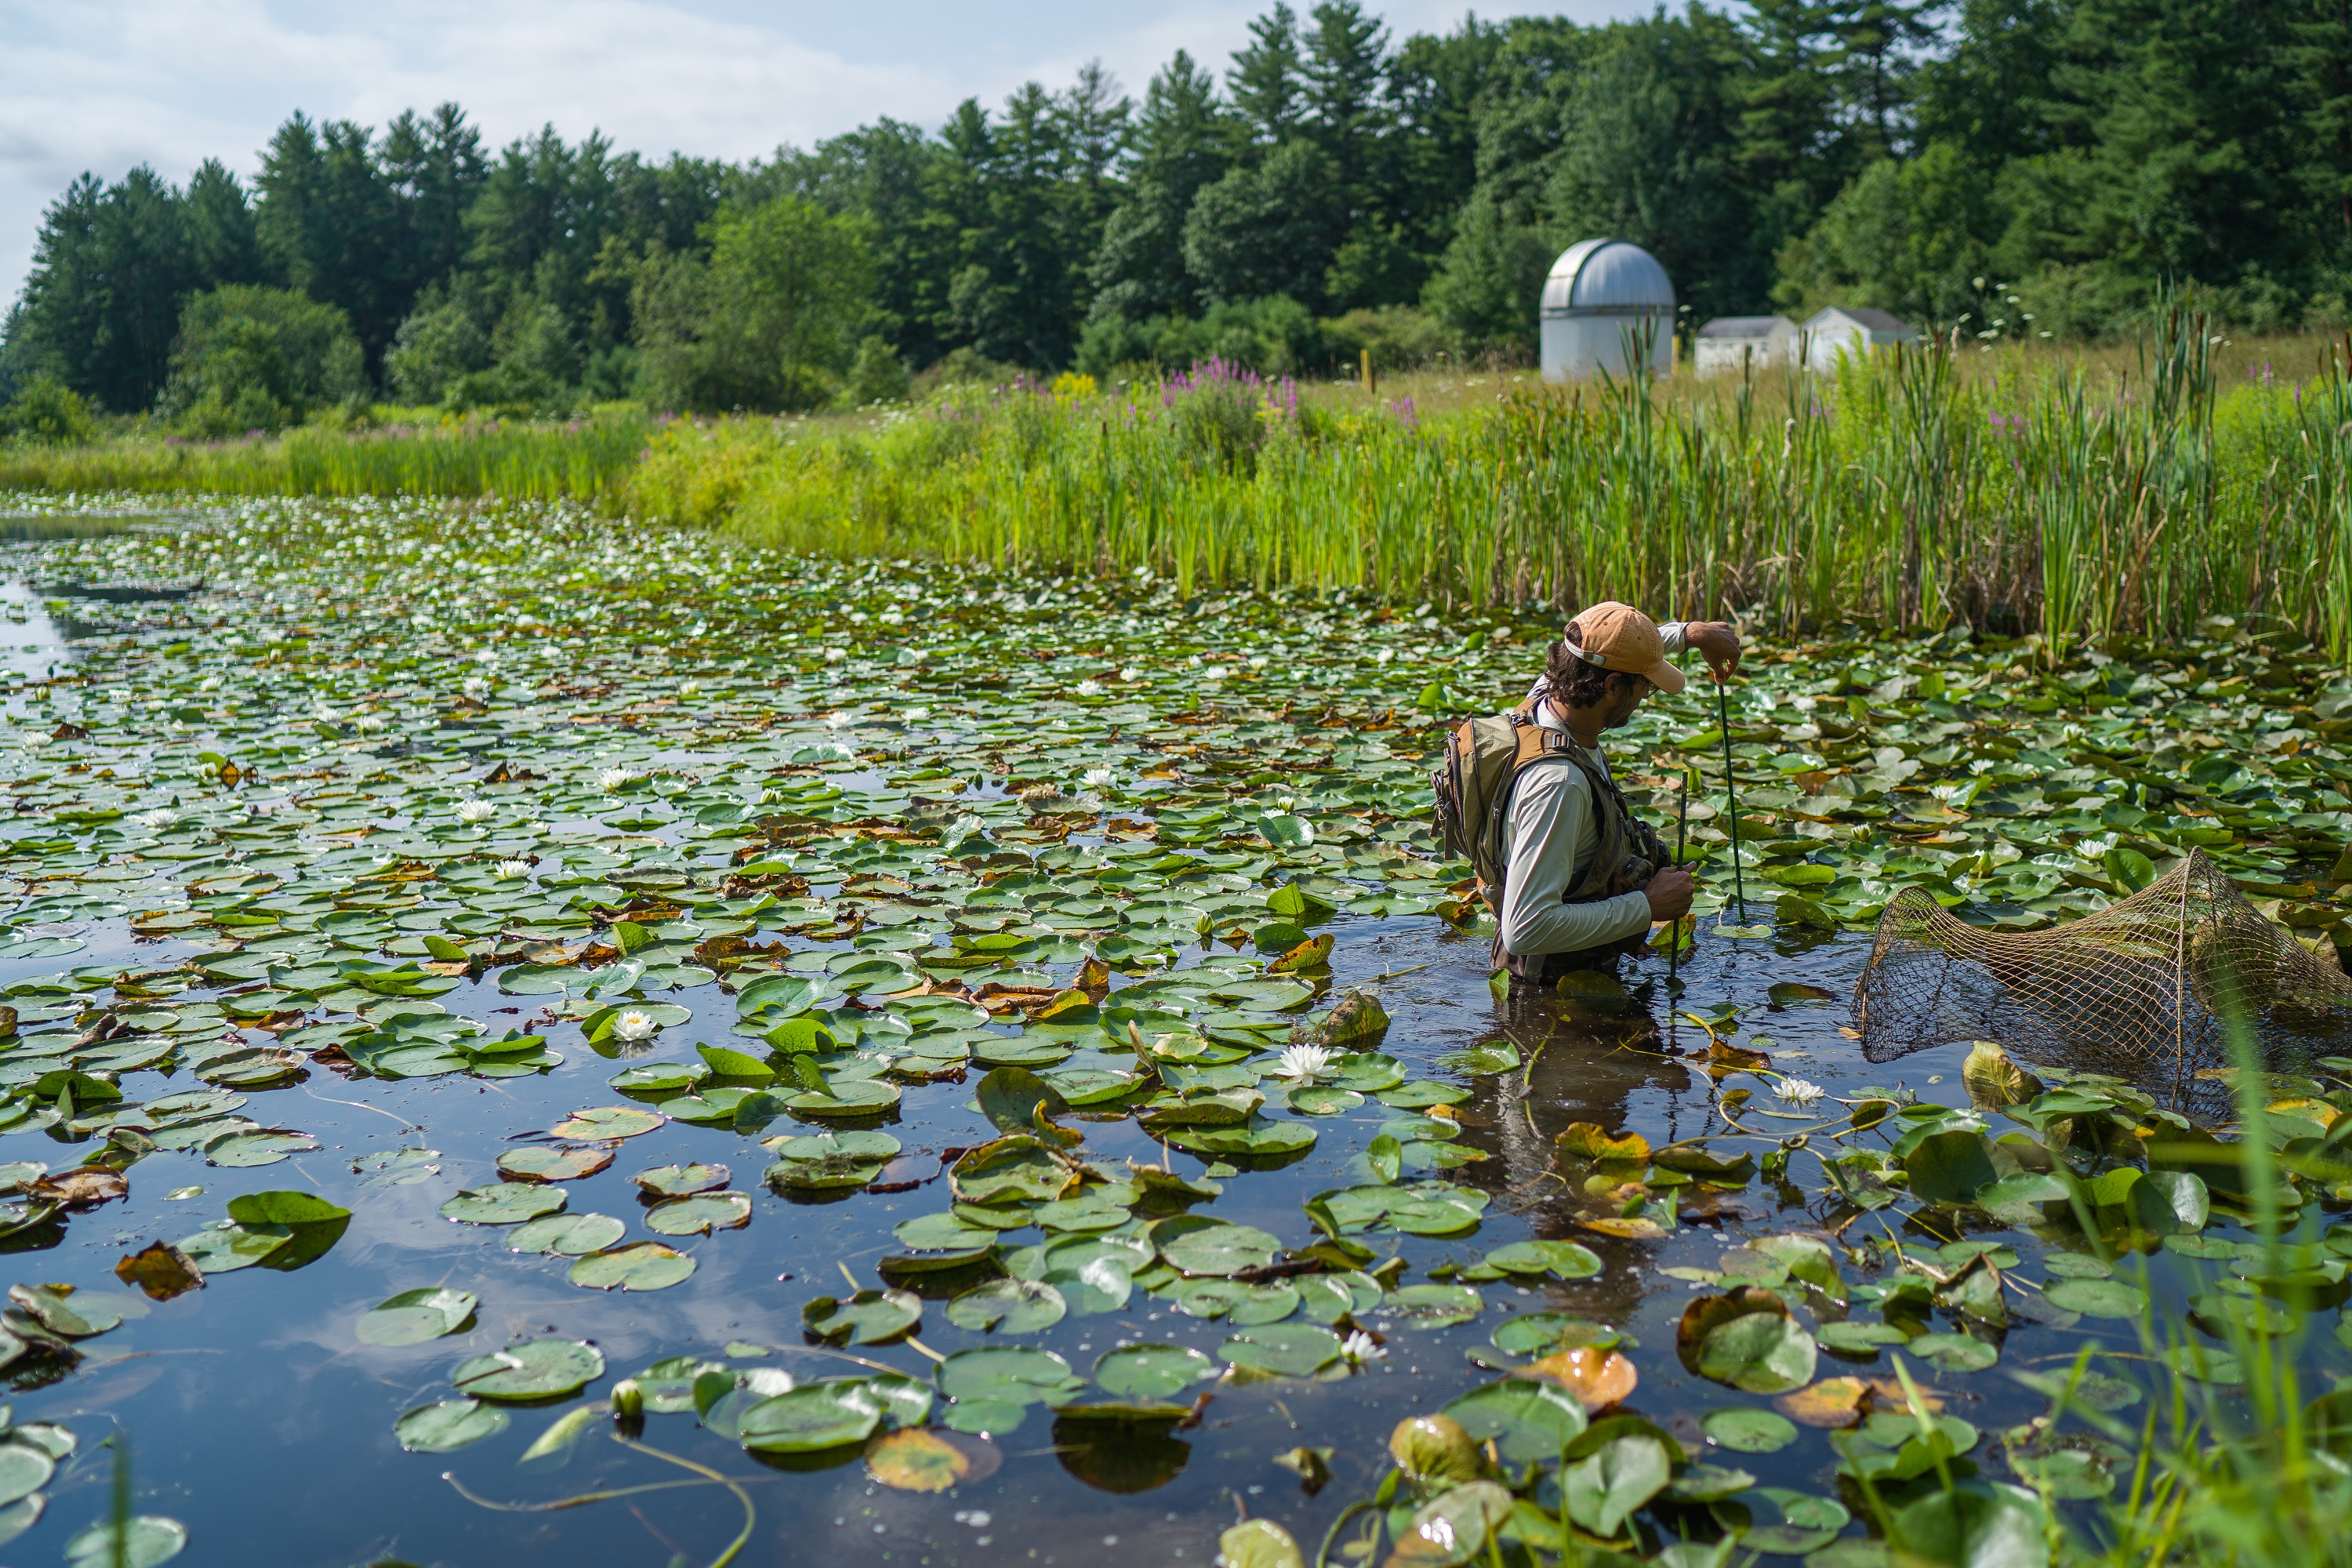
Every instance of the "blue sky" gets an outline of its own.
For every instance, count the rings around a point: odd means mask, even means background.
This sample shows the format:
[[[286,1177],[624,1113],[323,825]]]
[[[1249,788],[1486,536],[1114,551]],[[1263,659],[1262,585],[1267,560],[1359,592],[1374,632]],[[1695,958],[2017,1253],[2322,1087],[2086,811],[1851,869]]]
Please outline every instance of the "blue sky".
[[[1027,79],[1060,87],[1085,60],[1100,58],[1132,92],[1179,47],[1222,68],[1263,5],[1216,0],[1033,0],[1003,9],[956,0],[755,4],[743,0],[0,0],[0,300],[18,295],[43,207],[85,169],[111,181],[142,162],[176,182],[209,155],[249,174],[270,132],[293,110],[379,125],[403,109],[458,100],[496,144],[551,122],[570,139],[600,128],[624,148],[742,158],[824,137],[885,114],[934,127],[966,96],[993,103]],[[1395,0],[1380,9],[1398,34],[1451,27],[1468,8],[1451,0]],[[1645,8],[1619,0],[1569,0],[1538,8],[1590,21]]]

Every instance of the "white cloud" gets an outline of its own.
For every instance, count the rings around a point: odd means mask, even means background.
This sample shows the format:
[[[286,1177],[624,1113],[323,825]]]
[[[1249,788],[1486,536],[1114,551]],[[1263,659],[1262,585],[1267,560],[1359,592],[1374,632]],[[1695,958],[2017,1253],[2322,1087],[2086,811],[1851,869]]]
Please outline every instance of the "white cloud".
[[[742,159],[837,133],[886,114],[935,128],[965,96],[992,104],[1026,79],[1061,86],[1084,61],[1099,57],[1134,94],[1178,47],[1221,72],[1263,5],[1223,0],[1145,0],[1121,6],[1050,0],[1005,10],[953,0],[762,4],[756,0],[438,0],[391,5],[349,0],[274,5],[262,0],[0,0],[0,300],[16,296],[44,206],[86,169],[110,182],[142,162],[176,182],[210,156],[249,176],[270,133],[293,110],[379,126],[403,110],[458,101],[495,146],[551,122],[570,140],[599,128],[620,148]],[[1465,8],[1448,0],[1406,0],[1382,8],[1395,34],[1452,27]],[[1577,10],[1628,10],[1614,0],[1582,0]]]

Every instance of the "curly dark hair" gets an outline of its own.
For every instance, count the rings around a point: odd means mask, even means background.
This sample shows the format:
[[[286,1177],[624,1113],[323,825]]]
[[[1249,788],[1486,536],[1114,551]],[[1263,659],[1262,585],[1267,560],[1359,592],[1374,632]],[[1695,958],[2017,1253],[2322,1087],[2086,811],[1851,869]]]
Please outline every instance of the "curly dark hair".
[[[1585,661],[1570,651],[1569,641],[1578,636],[1577,625],[1571,621],[1562,639],[1552,644],[1548,651],[1546,671],[1549,697],[1565,708],[1590,708],[1601,702],[1612,689],[1622,689],[1640,677],[1625,671],[1611,671]]]

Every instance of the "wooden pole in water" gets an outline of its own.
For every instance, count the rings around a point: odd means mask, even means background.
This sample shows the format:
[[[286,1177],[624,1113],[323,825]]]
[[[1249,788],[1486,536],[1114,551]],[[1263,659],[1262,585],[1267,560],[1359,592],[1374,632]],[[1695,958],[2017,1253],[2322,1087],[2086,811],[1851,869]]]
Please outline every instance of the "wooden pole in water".
[[[1730,823],[1729,829],[1736,892],[1740,922],[1747,923],[1744,899],[1744,876],[1740,866],[1739,822],[1736,800],[1736,786],[1733,774],[1734,763],[1728,721],[1727,684],[1719,678],[1717,682],[1719,728],[1721,731],[1726,766],[1727,802]]]

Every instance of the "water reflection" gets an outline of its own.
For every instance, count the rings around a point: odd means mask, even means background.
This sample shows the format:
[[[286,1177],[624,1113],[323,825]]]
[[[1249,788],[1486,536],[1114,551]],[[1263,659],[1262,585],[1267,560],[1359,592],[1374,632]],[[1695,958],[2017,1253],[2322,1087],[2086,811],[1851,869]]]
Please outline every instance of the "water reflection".
[[[140,531],[152,531],[170,527],[169,521],[160,516],[68,516],[22,513],[0,515],[0,542],[37,542],[103,537]]]
[[[60,627],[41,596],[22,581],[0,582],[0,668],[36,679],[52,679],[69,659],[67,631]]]
[[[1654,982],[1639,980],[1622,998],[1583,999],[1534,992],[1516,993],[1493,1004],[1488,1043],[1508,1043],[1524,1064],[1520,1069],[1474,1078],[1474,1097],[1460,1107],[1464,1142],[1489,1157],[1464,1168],[1460,1178],[1491,1194],[1497,1209],[1517,1214],[1537,1238],[1571,1240],[1594,1247],[1612,1266],[1600,1276],[1568,1289],[1561,1304],[1604,1321],[1621,1325],[1635,1315],[1645,1294],[1635,1245],[1579,1229],[1577,1220],[1598,1211],[1593,1198],[1567,1185],[1555,1157],[1555,1139],[1572,1123],[1591,1123],[1612,1131],[1642,1121],[1648,1124],[1662,1101],[1669,1129],[1680,1129],[1686,1102],[1700,1084],[1673,1054],[1652,1009],[1664,1010]],[[1691,1108],[1703,1116],[1704,1095]]]

